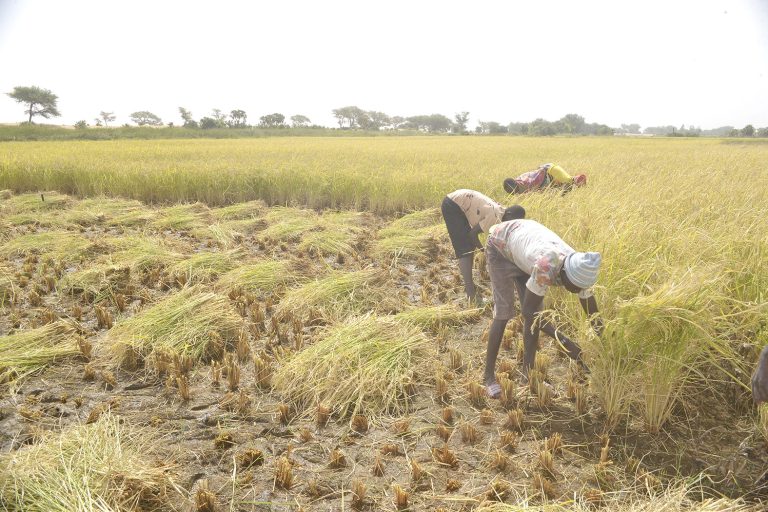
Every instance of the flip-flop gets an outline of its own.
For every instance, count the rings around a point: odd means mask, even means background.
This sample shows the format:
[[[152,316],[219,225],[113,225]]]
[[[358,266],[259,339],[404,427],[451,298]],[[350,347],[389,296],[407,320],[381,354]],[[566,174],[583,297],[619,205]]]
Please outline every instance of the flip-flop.
[[[487,396],[492,399],[498,399],[500,396],[501,392],[501,388],[499,384],[497,382],[486,387]]]

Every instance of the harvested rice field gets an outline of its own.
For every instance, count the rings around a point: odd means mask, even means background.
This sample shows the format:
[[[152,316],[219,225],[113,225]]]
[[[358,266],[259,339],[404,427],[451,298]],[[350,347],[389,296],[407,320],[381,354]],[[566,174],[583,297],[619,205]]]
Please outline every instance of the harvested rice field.
[[[768,223],[764,215],[768,178],[725,166],[740,156],[737,146],[702,156],[711,175],[736,175],[731,194],[713,194],[711,183],[679,178],[686,188],[658,186],[679,171],[667,166],[655,175],[635,177],[595,169],[590,186],[563,196],[552,192],[516,197],[532,217],[550,226],[575,247],[601,251],[605,260],[596,294],[607,325],[602,339],[592,335],[575,299],[555,289],[546,302],[549,312],[583,345],[591,373],[585,376],[543,335],[531,387],[520,381],[522,337],[518,323],[509,323],[496,369],[502,388],[501,399],[486,399],[481,381],[491,310],[469,308],[440,212],[423,204],[407,213],[307,208],[293,201],[276,206],[256,199],[216,207],[199,202],[162,204],[107,197],[81,197],[53,191],[0,191],[0,510],[122,511],[401,510],[491,511],[640,510],[761,511],[768,460],[768,409],[754,410],[747,384],[758,352],[768,340]],[[491,296],[483,255],[475,261],[475,276],[486,298]],[[752,147],[746,150],[749,162],[767,150]],[[490,194],[504,203],[513,199],[497,192]]]

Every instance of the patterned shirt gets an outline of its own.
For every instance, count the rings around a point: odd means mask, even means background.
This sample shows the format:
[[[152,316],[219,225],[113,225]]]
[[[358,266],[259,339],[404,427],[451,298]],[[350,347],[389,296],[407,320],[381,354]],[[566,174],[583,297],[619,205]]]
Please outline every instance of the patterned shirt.
[[[505,208],[480,192],[466,189],[461,189],[450,193],[448,197],[456,203],[463,211],[471,227],[479,224],[484,232],[488,232],[491,226],[501,221]]]
[[[519,219],[497,224],[491,227],[488,243],[493,245],[505,258],[512,262],[521,270],[530,276],[526,284],[527,289],[538,296],[544,296],[549,286],[562,286],[559,274],[566,257],[576,251],[558,236],[546,227],[535,221],[527,219]],[[592,289],[583,289],[577,295],[584,300],[592,296]]]
[[[561,166],[551,163],[547,163],[541,165],[538,169],[524,173],[514,179],[518,186],[519,191],[524,192],[544,188],[550,185],[564,185],[572,183],[573,179]]]

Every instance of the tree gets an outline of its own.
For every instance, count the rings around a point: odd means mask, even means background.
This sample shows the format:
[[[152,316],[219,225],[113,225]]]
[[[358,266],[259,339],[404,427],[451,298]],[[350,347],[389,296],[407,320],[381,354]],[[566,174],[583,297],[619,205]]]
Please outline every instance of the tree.
[[[582,116],[575,114],[568,114],[559,120],[563,127],[563,132],[571,134],[578,134],[583,133],[585,125],[585,120]]]
[[[469,117],[469,112],[464,111],[460,113],[455,114],[454,119],[455,119],[454,126],[454,132],[457,133],[462,133],[462,134],[467,132],[467,125]]]
[[[482,128],[484,133],[493,134],[508,133],[508,127],[499,123],[494,121],[488,122],[479,122]]]
[[[247,115],[245,111],[237,109],[239,110],[232,110],[230,113],[230,121],[227,122],[227,125],[231,128],[241,128],[246,127],[247,119]]]
[[[311,122],[309,118],[303,115],[297,115],[299,114],[290,117],[293,128],[305,127]]]
[[[529,124],[528,131],[529,134],[535,136],[550,136],[556,134],[556,128],[552,123],[541,118],[537,118]]]
[[[130,114],[131,120],[135,123],[140,126],[148,125],[153,126],[158,126],[162,125],[162,121],[160,117],[148,111],[140,111]]]
[[[390,118],[390,125],[391,129],[396,130],[400,128],[406,121],[405,117],[399,116],[393,116],[391,117]]]
[[[284,123],[285,119],[285,115],[278,113],[271,114],[260,117],[260,126],[267,128],[282,128],[286,126]]]
[[[358,116],[357,123],[360,127],[366,130],[373,130],[377,131],[381,128],[390,124],[390,117],[384,113],[375,111],[367,111]]]
[[[88,126],[87,122],[84,120],[80,120],[75,123],[74,126],[77,129],[86,129]]]
[[[108,123],[111,122],[115,121],[116,117],[113,112],[109,112],[101,111],[99,115],[100,118],[103,122],[105,127],[109,127]]]
[[[430,115],[425,115],[413,116],[406,118],[407,126],[422,131],[433,133],[449,132],[453,125],[452,120],[441,114],[432,114]]]
[[[205,130],[217,128],[217,122],[215,119],[206,116],[201,119],[199,123],[200,128]]]
[[[621,130],[625,133],[636,134],[640,134],[640,125],[635,123],[631,123],[633,124],[621,124]]]
[[[188,110],[182,107],[178,107],[178,109],[183,121],[183,127],[188,128],[198,128],[198,124],[193,118],[193,114]]]
[[[28,122],[32,123],[33,117],[40,116],[46,119],[53,117],[58,117],[61,115],[57,109],[57,104],[58,96],[54,94],[49,90],[34,86],[25,87],[17,85],[11,93],[6,93],[18,103],[28,104],[25,113],[28,114]]]
[[[748,123],[741,131],[741,135],[745,137],[753,137],[755,132],[753,125],[749,124]]]
[[[212,112],[213,119],[217,122],[217,127],[224,127],[225,125],[226,115],[219,109],[213,109]]]
[[[363,110],[356,106],[348,106],[332,110],[333,115],[337,118],[340,128],[344,128],[345,123],[349,129],[357,128],[359,125],[358,121],[366,115]]]

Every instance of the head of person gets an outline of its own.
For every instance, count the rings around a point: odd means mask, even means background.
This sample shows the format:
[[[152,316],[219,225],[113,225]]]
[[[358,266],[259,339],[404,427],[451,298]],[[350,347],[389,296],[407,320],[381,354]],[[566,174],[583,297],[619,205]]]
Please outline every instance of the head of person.
[[[601,261],[601,257],[600,253],[594,252],[574,252],[566,257],[565,261],[561,270],[561,280],[564,287],[569,291],[573,293],[577,293],[582,290],[590,288],[596,283]]]
[[[519,193],[519,188],[518,183],[512,178],[508,178],[503,181],[503,186],[506,193],[510,194]]]
[[[573,177],[573,183],[575,187],[580,187],[586,185],[587,181],[587,178],[585,174],[580,174]]]
[[[525,210],[522,206],[518,205],[513,205],[506,208],[502,217],[502,222],[504,222],[519,219],[524,219],[526,214]]]

